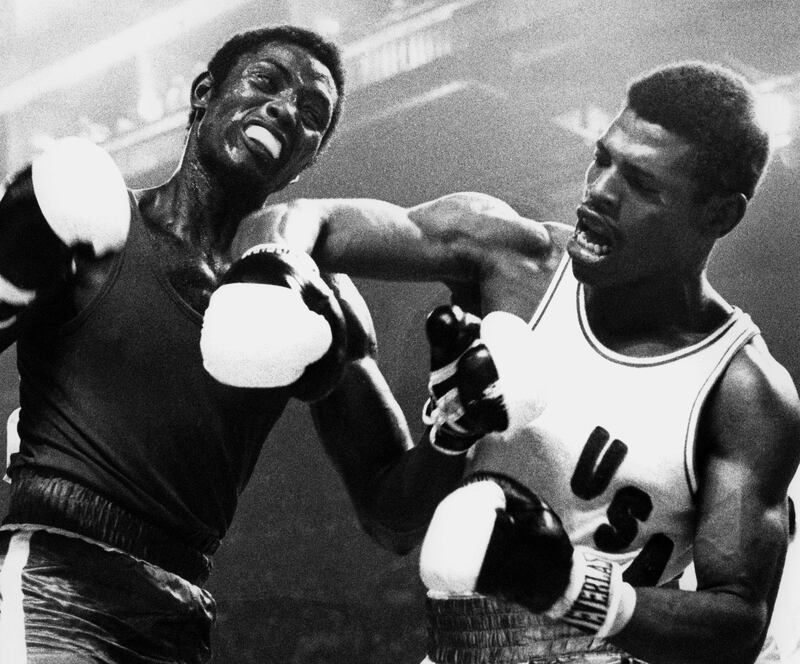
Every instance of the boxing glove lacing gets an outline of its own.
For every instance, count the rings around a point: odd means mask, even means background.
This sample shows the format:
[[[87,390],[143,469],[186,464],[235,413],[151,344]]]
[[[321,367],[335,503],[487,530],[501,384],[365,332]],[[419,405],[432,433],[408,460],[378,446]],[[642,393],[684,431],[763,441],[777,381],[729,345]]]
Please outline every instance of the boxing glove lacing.
[[[459,392],[454,380],[458,367],[458,361],[464,355],[463,351],[456,359],[437,369],[431,370],[428,385],[429,397],[423,406],[422,415],[422,422],[426,425],[431,427],[429,433],[429,441],[434,449],[442,453],[454,456],[464,454],[468,451],[469,447],[455,449],[441,446],[437,444],[436,439],[440,431],[450,436],[468,440],[477,438],[474,433],[457,423],[465,414],[465,410],[460,398]],[[464,352],[481,344],[480,339],[475,339]],[[437,388],[441,389],[444,385],[448,389],[437,395]],[[488,386],[487,393],[491,390],[492,386]]]

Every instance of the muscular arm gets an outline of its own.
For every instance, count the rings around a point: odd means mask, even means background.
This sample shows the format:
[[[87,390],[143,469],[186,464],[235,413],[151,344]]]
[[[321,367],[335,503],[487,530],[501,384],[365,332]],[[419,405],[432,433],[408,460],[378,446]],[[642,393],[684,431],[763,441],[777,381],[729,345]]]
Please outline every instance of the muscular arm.
[[[631,621],[612,641],[620,647],[649,662],[752,662],[758,654],[768,625],[780,577],[788,539],[787,487],[797,465],[800,452],[800,404],[789,374],[773,361],[759,339],[744,348],[731,364],[711,398],[700,435],[707,452],[701,462],[699,502],[694,554],[698,584],[697,592],[651,588],[637,588],[637,605]]]
[[[456,287],[468,284],[481,287],[484,307],[491,297],[493,287],[512,276],[502,271],[512,267],[519,274],[533,271],[553,256],[554,242],[551,230],[544,224],[521,217],[506,203],[485,194],[465,192],[452,194],[409,208],[403,208],[386,202],[368,199],[303,199],[266,208],[243,220],[231,252],[236,255],[261,242],[279,242],[312,254],[322,269],[361,277],[421,281],[440,281]]]
[[[568,227],[542,224],[522,217],[498,198],[476,193],[455,193],[409,208],[371,199],[298,200],[266,208],[244,219],[230,250],[234,257],[261,243],[277,243],[310,254],[323,270],[371,278],[422,281],[442,281],[452,289],[454,300],[475,314],[500,309],[529,318],[538,302],[533,293],[543,293],[562,251]],[[437,503],[459,483],[464,460],[435,452],[425,439],[413,449],[400,411],[375,364],[374,343],[354,353],[339,386],[331,395],[311,407],[322,442],[339,471],[365,527],[377,540],[397,550],[408,550],[420,539]]]
[[[446,456],[432,449],[425,438],[414,448],[405,418],[377,364],[375,336],[370,315],[363,300],[348,278],[338,275],[333,283],[348,322],[348,353],[350,358],[342,378],[332,393],[324,399],[313,403],[311,409],[314,423],[324,447],[340,474],[364,529],[380,544],[399,553],[406,553],[418,543],[438,502],[459,484],[463,469],[463,457]]]

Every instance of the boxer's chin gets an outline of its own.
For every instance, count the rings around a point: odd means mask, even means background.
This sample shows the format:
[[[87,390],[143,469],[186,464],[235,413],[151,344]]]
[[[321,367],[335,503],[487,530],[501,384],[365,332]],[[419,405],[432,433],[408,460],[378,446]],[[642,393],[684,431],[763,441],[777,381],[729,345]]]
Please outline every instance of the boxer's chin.
[[[602,256],[598,256],[592,253],[588,253],[581,248],[570,243],[567,247],[567,251],[572,261],[572,270],[575,277],[578,281],[590,285],[600,285],[605,282],[605,277],[610,273],[614,255],[613,252]]]

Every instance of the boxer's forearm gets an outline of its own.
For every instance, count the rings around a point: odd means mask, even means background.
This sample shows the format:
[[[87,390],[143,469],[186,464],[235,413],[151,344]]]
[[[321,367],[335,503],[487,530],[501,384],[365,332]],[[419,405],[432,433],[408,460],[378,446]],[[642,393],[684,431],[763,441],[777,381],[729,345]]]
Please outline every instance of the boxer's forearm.
[[[464,462],[462,457],[447,456],[435,451],[425,441],[414,447],[402,412],[372,359],[350,364],[337,388],[326,398],[313,404],[312,409],[315,425],[325,448],[339,472],[365,529],[382,545],[401,553],[407,552],[421,540],[426,526],[438,502],[460,483]]]
[[[748,484],[736,485],[736,471],[727,463],[724,473],[705,473],[702,502],[718,504],[712,496],[720,491],[719,485],[727,484],[730,488],[721,490],[723,497],[737,497],[724,503],[724,509],[706,510],[695,538],[694,555],[698,591],[688,591],[666,588],[637,588],[635,609],[627,626],[611,639],[613,643],[636,657],[655,664],[722,662],[749,664],[755,661],[765,636],[781,577],[788,538],[788,521],[784,499],[771,506],[760,503],[761,490],[753,488],[752,474],[746,475]],[[775,468],[759,469],[768,477],[776,477]]]
[[[291,245],[294,249],[311,253],[322,269],[333,272],[345,272],[353,276],[410,280],[473,281],[495,261],[523,254],[528,258],[545,258],[552,247],[550,231],[541,223],[521,217],[507,203],[488,195],[475,192],[461,192],[447,195],[407,208],[374,199],[302,199],[267,207],[251,215],[242,222],[233,246],[233,254],[244,252],[255,244],[276,242]]]
[[[733,664],[753,662],[758,654],[768,620],[766,603],[748,602],[738,595],[727,592],[697,592],[660,588],[637,588],[636,610],[628,625],[610,641],[635,656],[653,664],[677,662],[697,663],[726,662]]]
[[[370,507],[364,523],[365,527],[378,542],[399,553],[406,553],[421,543],[434,512],[439,503],[462,482],[465,456],[448,456],[430,447],[426,433],[415,448],[408,451],[375,476],[371,492]]]
[[[454,275],[463,270],[453,251],[452,237],[432,232],[437,222],[434,214],[425,216],[427,227],[423,227],[409,217],[409,210],[387,202],[371,199],[302,199],[268,207],[248,217],[241,225],[233,246],[233,254],[240,253],[259,243],[280,243],[311,254],[324,271],[348,273],[352,276],[414,280],[433,280]]]

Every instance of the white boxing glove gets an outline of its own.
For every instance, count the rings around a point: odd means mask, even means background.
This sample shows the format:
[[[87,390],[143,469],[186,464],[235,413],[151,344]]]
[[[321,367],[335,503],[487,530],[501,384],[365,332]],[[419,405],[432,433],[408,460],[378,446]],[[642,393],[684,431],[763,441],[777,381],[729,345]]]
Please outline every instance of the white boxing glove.
[[[5,180],[0,189],[0,327],[13,326],[18,311],[29,305],[44,291],[60,283],[71,273],[75,248],[79,245],[89,246],[96,256],[122,249],[126,241],[130,224],[130,199],[123,178],[110,156],[101,148],[86,140],[77,138],[66,138],[55,142],[28,166]]]
[[[97,256],[122,249],[127,238],[130,222],[130,204],[127,188],[120,172],[110,155],[100,147],[88,140],[76,137],[68,137],[56,141],[32,162],[32,182],[37,201],[43,215],[54,232],[69,247],[82,243],[91,245]]]
[[[489,351],[497,369],[498,379],[495,389],[502,394],[509,422],[507,430],[512,431],[528,424],[540,416],[547,406],[546,388],[538,378],[537,366],[546,359],[532,344],[530,325],[516,315],[500,311],[493,311],[483,318],[480,329],[480,339]]]
[[[332,290],[324,281],[310,256],[274,244],[264,244],[252,248],[233,264],[212,296],[204,316],[200,346],[205,369],[219,382],[232,386],[250,388],[290,387],[293,395],[304,400],[316,400],[326,395],[335,385],[342,373],[346,354],[346,328],[341,308]]]
[[[491,312],[482,321],[454,306],[442,305],[428,315],[426,329],[431,349],[431,369],[428,386],[429,398],[423,411],[423,422],[431,426],[429,439],[434,448],[446,454],[463,454],[486,433],[513,431],[528,424],[541,415],[547,404],[544,387],[537,378],[544,356],[533,347],[530,327],[520,317],[504,312]]]
[[[636,597],[634,589],[622,580],[621,567],[584,547],[573,547],[557,514],[540,498],[518,483],[504,476],[482,473],[471,478],[469,482],[446,497],[437,508],[425,536],[420,553],[420,576],[433,600],[476,594],[485,595],[516,603],[535,613],[541,613],[572,625],[601,638],[615,634],[628,623],[635,607]]]

